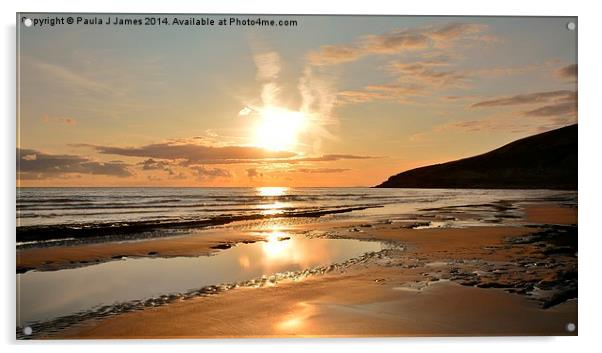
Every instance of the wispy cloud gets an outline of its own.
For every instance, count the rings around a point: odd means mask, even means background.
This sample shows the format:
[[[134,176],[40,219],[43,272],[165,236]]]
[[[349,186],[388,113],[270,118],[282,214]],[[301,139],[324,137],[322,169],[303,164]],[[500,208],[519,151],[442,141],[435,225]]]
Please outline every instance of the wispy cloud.
[[[543,106],[530,110],[523,112],[523,116],[547,117],[566,116],[564,115],[572,116],[576,115],[577,111],[577,105],[576,101],[571,101],[569,102],[560,102],[548,105]]]
[[[52,113],[60,116],[76,114],[80,121],[91,118],[121,118],[142,111],[147,112],[159,109],[155,101],[140,102],[151,92],[159,96],[166,90],[164,70],[156,59],[148,57],[142,58],[125,58],[113,53],[89,48],[75,51],[67,60],[59,60],[48,57],[36,57],[28,54],[21,57],[22,73],[22,80],[28,83],[29,90],[23,92],[22,100],[29,106],[40,104],[52,106],[52,99],[60,98],[62,104]]]
[[[487,34],[489,29],[487,25],[471,23],[450,23],[445,25],[398,29],[379,35],[364,36],[351,43],[323,47],[307,55],[309,60],[318,67],[331,66],[357,60],[366,56],[394,56],[394,59],[384,66],[384,70],[394,79],[390,83],[368,84],[361,88],[342,90],[337,93],[337,105],[378,101],[392,101],[405,104],[418,103],[420,98],[432,97],[434,93],[451,89],[469,90],[484,79],[494,79],[516,75],[522,75],[532,72],[547,72],[558,63],[548,62],[518,66],[484,66],[472,68],[461,65],[465,48],[478,43],[497,41],[498,39]]]
[[[326,45],[308,54],[308,60],[313,65],[335,65],[350,62],[371,55],[384,55],[397,54],[402,52],[449,46],[460,40],[470,40],[475,41],[492,40],[491,36],[483,36],[489,27],[483,24],[467,23],[452,23],[443,25],[414,28],[397,29],[378,35],[369,35],[358,38],[355,42],[336,45]]]
[[[73,118],[65,117],[52,117],[48,115],[44,115],[41,119],[43,123],[50,124],[60,124],[62,125],[73,126],[77,125],[77,120]]]
[[[381,157],[367,156],[347,154],[326,154],[319,156],[315,157],[311,157],[295,158],[289,160],[289,162],[325,162],[343,160],[356,160],[373,159]]]
[[[481,132],[496,132],[519,133],[537,133],[565,126],[576,123],[574,117],[563,115],[549,116],[542,119],[526,119],[525,116],[518,114],[506,114],[504,115],[495,115],[480,119],[460,121],[456,121],[440,125],[434,128],[431,133],[439,134],[453,132],[466,132],[470,133]]]
[[[312,143],[321,143],[321,139],[332,139],[334,138],[329,131],[329,127],[338,123],[333,114],[333,110],[335,106],[337,97],[335,83],[335,77],[326,70],[322,68],[306,65],[301,76],[297,87],[301,96],[301,103],[300,110],[309,120],[308,130],[313,131],[314,137]],[[315,150],[313,152],[320,152]]]
[[[396,101],[400,103],[409,103],[412,98],[426,95],[427,90],[425,85],[421,83],[391,83],[389,84],[369,85],[360,90],[354,90],[342,91],[338,93],[339,105],[351,103],[361,103],[375,101]]]
[[[472,108],[479,108],[490,107],[505,106],[520,105],[540,103],[549,101],[556,98],[565,99],[575,97],[576,93],[574,91],[566,90],[557,90],[553,91],[536,92],[527,94],[520,94],[506,97],[491,99],[478,102],[471,105]]]
[[[443,69],[442,68],[448,67],[452,64],[447,61],[443,61],[423,60],[425,61],[412,62],[408,63],[399,61],[393,62],[389,66],[388,70],[398,77],[398,82],[407,84],[419,82],[423,86],[434,87],[465,86],[472,73],[465,70]]]
[[[493,99],[475,103],[470,107],[479,108],[492,108],[497,107],[508,108],[507,110],[481,119],[458,121],[441,125],[435,128],[435,132],[456,131],[465,131],[469,132],[488,131],[527,132],[539,132],[575,123],[577,115],[577,93],[573,91],[562,91],[551,91],[537,92]],[[516,107],[521,107],[529,105],[533,108],[517,110]]]
[[[257,78],[262,84],[261,99],[264,106],[272,106],[277,104],[278,100],[278,96],[280,92],[280,88],[276,81],[281,68],[279,55],[275,52],[268,52],[266,53],[261,53],[254,55],[254,59],[257,69]]]
[[[561,90],[559,91],[554,91],[538,92],[527,94],[516,95],[511,97],[497,99],[476,103],[471,106],[474,108],[487,107],[522,105],[544,104],[532,109],[522,111],[520,115],[526,116],[541,117],[576,116],[577,112],[577,91]]]
[[[496,112],[480,119],[453,121],[434,127],[430,133],[465,132],[481,132],[490,131],[517,133],[536,133],[576,123],[577,117],[577,92],[569,90],[556,90],[552,91],[544,91],[498,97],[490,99],[477,101],[469,106],[470,109],[496,109]],[[423,140],[429,133],[425,132],[420,135]]]
[[[289,172],[293,172],[298,173],[315,174],[321,174],[340,173],[345,172],[351,170],[347,168],[300,168],[298,169],[294,169]]]
[[[46,75],[62,85],[74,89],[80,89],[90,93],[97,93],[108,94],[112,92],[110,87],[100,81],[63,66],[45,62],[29,58],[32,63],[36,67]]]
[[[541,65],[530,65],[507,67],[456,68],[457,64],[452,57],[439,55],[435,56],[424,55],[424,58],[411,61],[396,60],[389,63],[386,68],[389,73],[397,79],[393,82],[386,84],[368,85],[361,89],[338,92],[339,104],[360,103],[374,101],[395,101],[406,104],[415,102],[417,97],[431,97],[434,93],[452,88],[466,90],[474,88],[476,82],[485,78],[492,79],[517,75],[521,75],[531,72],[549,70],[549,62]],[[474,99],[479,97],[472,95],[448,95],[443,97],[446,101]]]
[[[578,72],[578,68],[577,64],[569,64],[571,65],[564,66],[556,70],[555,73],[556,77],[563,79],[576,80],[577,78]]]

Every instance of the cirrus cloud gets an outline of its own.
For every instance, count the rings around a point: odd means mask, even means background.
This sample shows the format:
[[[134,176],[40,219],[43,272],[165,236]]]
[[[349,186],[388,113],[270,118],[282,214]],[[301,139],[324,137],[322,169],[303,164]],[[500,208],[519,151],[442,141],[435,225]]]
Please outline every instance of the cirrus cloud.
[[[537,92],[526,94],[521,94],[505,97],[487,100],[478,102],[471,105],[472,108],[492,107],[501,106],[505,106],[540,103],[546,102],[552,99],[559,98],[565,98],[574,96],[576,92],[568,90],[556,90],[554,91],[549,91]]]
[[[354,61],[369,55],[387,55],[399,53],[406,51],[412,51],[451,45],[460,40],[470,40],[475,41],[492,40],[492,37],[483,35],[488,29],[488,25],[473,23],[451,23],[442,25],[413,28],[397,29],[378,35],[369,35],[361,37],[352,43],[322,46],[319,50],[310,52],[307,57],[310,63],[314,65],[335,65]]]
[[[555,71],[555,75],[559,78],[564,79],[569,79],[574,80],[572,79],[577,79],[578,72],[578,68],[577,64],[571,64],[560,68]]]
[[[300,169],[295,169],[290,172],[313,174],[321,174],[340,173],[345,172],[351,170],[347,168],[298,168]]]
[[[536,107],[519,113],[523,116],[544,117],[577,116],[577,92],[569,90],[557,90],[555,91],[549,91],[537,92],[526,94],[520,94],[508,97],[499,98],[478,102],[471,105],[471,108],[484,108],[523,105],[540,105]]]

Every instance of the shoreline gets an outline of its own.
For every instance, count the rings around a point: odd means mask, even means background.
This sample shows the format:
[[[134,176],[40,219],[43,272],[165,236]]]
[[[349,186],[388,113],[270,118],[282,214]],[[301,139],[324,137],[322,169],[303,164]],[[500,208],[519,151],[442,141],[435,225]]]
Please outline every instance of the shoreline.
[[[97,242],[68,245],[33,247],[22,249],[17,249],[17,273],[25,273],[32,270],[41,271],[52,271],[82,267],[103,263],[124,258],[159,258],[207,256],[217,253],[221,250],[226,250],[239,244],[248,244],[266,241],[266,226],[263,222],[278,222],[277,217],[257,221],[259,230],[249,231],[248,227],[254,227],[252,222],[238,221],[229,224],[230,228],[217,227],[200,229],[195,232],[188,232],[181,235],[174,235],[127,240]],[[336,228],[346,229],[350,227],[360,226],[364,222],[349,220],[330,220],[325,222],[319,218],[306,218],[310,221],[295,223],[301,219],[286,218],[294,222],[282,230],[305,233],[298,228],[317,230]]]
[[[361,205],[357,206],[347,206],[328,209],[319,209],[296,211],[284,211],[280,213],[270,214],[227,215],[217,216],[207,219],[174,221],[170,222],[150,221],[126,222],[117,223],[113,222],[96,224],[89,226],[80,224],[29,226],[21,226],[16,228],[16,236],[17,242],[24,242],[58,240],[62,240],[70,238],[77,239],[103,238],[111,240],[136,240],[136,237],[123,237],[123,235],[138,234],[160,230],[202,228],[225,225],[235,222],[285,218],[315,218],[329,215],[382,207],[378,205]],[[111,239],[107,237],[119,235],[120,239]]]
[[[17,248],[16,269],[17,273],[25,273],[32,270],[43,271],[52,271],[92,265],[129,257],[139,258],[156,257],[199,256],[212,254],[239,244],[252,243],[266,240],[264,236],[251,235],[246,231],[238,231],[217,226],[198,229],[193,233],[185,231],[166,236],[141,237],[112,239],[108,238],[103,241],[86,243],[86,242]],[[524,224],[577,224],[577,211],[573,212],[572,208],[551,203],[536,202],[518,206],[524,210]],[[374,226],[362,221],[347,220],[343,221],[330,220],[323,222],[320,216],[299,218],[316,219],[301,227],[317,230],[330,229],[347,229],[337,233],[337,237],[352,239],[366,239],[366,234],[361,229]],[[401,232],[411,232],[416,227],[433,221],[437,218],[455,217],[459,219],[466,217],[466,213],[458,214],[449,213],[449,208],[442,209],[425,209],[423,214],[405,215],[407,219],[402,218],[397,229]],[[277,221],[282,218],[276,216],[258,219],[253,221]],[[244,224],[252,221],[231,221],[228,225],[236,229],[238,224]],[[386,235],[381,240],[395,240],[396,236]],[[466,228],[449,228],[449,231],[454,233]],[[428,233],[439,228],[419,229]],[[286,216],[282,219],[294,220],[296,218]],[[294,229],[299,227],[293,223],[290,227]],[[429,213],[435,211],[435,218]],[[473,207],[478,205],[465,205]]]

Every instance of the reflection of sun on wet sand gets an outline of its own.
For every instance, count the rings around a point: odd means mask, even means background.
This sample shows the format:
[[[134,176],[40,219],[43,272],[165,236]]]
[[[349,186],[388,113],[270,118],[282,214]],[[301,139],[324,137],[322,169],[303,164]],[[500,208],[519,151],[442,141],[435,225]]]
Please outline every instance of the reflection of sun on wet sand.
[[[526,206],[524,224],[548,224],[545,229],[528,226],[488,226],[446,229],[410,229],[398,223],[371,225],[368,231],[339,230],[339,236],[399,241],[405,247],[384,250],[380,256],[319,276],[311,276],[301,281],[285,280],[273,285],[260,288],[239,288],[215,295],[174,302],[165,306],[127,313],[97,321],[91,321],[58,334],[63,338],[264,337],[310,336],[463,335],[555,335],[577,334],[566,330],[567,324],[577,322],[576,277],[576,253],[568,251],[576,244],[576,235],[570,227],[575,222],[576,209],[547,204]],[[274,246],[267,242],[264,249],[275,257],[290,253],[285,245]]]
[[[289,241],[290,237],[283,231],[274,230],[269,233],[262,245],[265,257],[261,258],[262,262],[268,273],[271,267],[277,265],[281,262],[292,262],[298,264],[301,269],[308,268],[313,263],[320,259],[330,261],[332,255],[332,249],[328,249],[312,246],[308,243],[304,242]]]
[[[226,244],[253,242],[264,239],[255,236],[238,232],[214,231],[209,230],[198,234],[191,234],[182,236],[125,242],[111,242],[95,243],[62,247],[47,248],[43,247],[17,250],[17,269],[46,269],[51,270],[88,265],[124,257],[136,257],[157,256],[166,257],[207,255],[215,252]]]

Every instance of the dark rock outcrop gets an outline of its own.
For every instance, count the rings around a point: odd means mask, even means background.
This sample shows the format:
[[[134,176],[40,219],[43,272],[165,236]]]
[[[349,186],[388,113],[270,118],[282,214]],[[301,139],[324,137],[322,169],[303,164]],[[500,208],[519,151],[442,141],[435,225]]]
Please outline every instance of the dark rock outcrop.
[[[556,189],[573,190],[577,189],[578,145],[577,141],[578,131],[576,124],[517,140],[485,154],[446,163],[412,169],[393,176],[386,181],[375,187],[386,188],[480,188],[503,189]]]

